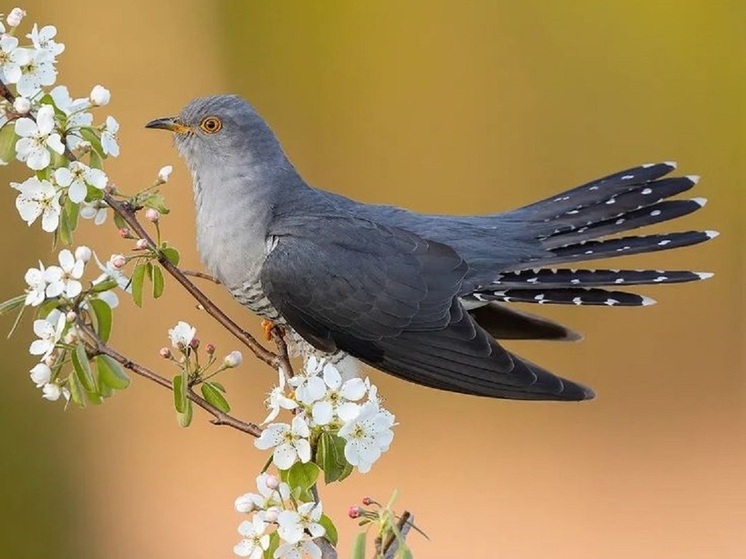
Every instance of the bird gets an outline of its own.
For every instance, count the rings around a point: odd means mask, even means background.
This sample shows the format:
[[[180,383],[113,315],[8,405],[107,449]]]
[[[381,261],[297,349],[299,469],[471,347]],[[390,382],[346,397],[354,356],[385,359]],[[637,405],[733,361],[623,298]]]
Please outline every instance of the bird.
[[[590,269],[577,267],[578,262],[674,249],[704,242],[717,236],[717,232],[692,230],[640,235],[626,232],[682,217],[703,207],[705,198],[671,199],[697,185],[698,176],[670,176],[677,166],[669,162],[646,164],[618,172],[513,210],[470,216],[424,214],[389,205],[366,204],[309,185],[294,167],[269,125],[247,101],[236,95],[217,95],[191,100],[177,116],[154,119],[145,128],[172,131],[175,146],[191,172],[195,207],[197,247],[204,266],[245,308],[283,328],[294,352],[343,364],[348,375],[362,363],[406,381],[451,392],[485,397],[520,400],[580,401],[594,398],[592,388],[559,376],[503,347],[502,340],[577,340],[581,336],[557,322],[514,307],[512,303],[620,306],[647,306],[655,301],[626,289],[638,285],[689,282],[708,278],[713,274],[681,270]]]

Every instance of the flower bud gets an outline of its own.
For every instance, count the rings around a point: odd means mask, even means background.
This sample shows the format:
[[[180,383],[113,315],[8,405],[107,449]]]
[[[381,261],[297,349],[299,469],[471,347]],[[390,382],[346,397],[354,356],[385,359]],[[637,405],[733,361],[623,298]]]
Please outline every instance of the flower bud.
[[[268,474],[265,480],[265,483],[268,488],[273,490],[278,488],[280,484],[280,481],[278,477],[272,474]]]
[[[192,349],[196,350],[198,349],[200,345],[200,341],[198,338],[194,337],[195,338],[192,338],[189,344],[189,345]]]
[[[362,499],[362,504],[366,506],[369,506],[374,502],[372,498],[368,496],[367,496]]]
[[[242,362],[242,355],[240,351],[234,351],[224,357],[224,365],[228,368],[233,368],[239,366]]]
[[[125,227],[123,227],[118,230],[119,236],[126,239],[131,237],[131,234],[129,228]]]
[[[77,315],[74,311],[68,311],[66,314],[66,322],[68,323],[72,323],[76,321]]]
[[[172,357],[172,353],[168,347],[163,347],[159,350],[159,354],[162,358],[169,359]]]
[[[26,11],[20,8],[16,7],[11,10],[6,19],[7,22],[10,27],[16,27],[20,25],[23,19],[26,14]]]
[[[18,113],[22,115],[28,114],[31,108],[31,104],[30,100],[24,97],[17,97],[13,103],[14,110]]]
[[[159,182],[164,183],[168,181],[169,177],[173,170],[173,167],[170,165],[166,165],[159,170],[158,174],[158,178]]]
[[[30,374],[31,380],[35,383],[37,387],[41,388],[51,380],[52,372],[51,368],[47,365],[43,363],[39,363],[30,370]]]
[[[249,513],[253,511],[255,507],[253,502],[251,499],[251,494],[245,494],[235,499],[234,506],[237,512],[242,513]]]
[[[120,254],[116,254],[112,256],[110,260],[115,269],[119,269],[123,268],[126,264],[127,261],[125,256]]]
[[[103,106],[108,104],[110,100],[111,96],[109,90],[100,85],[97,85],[92,88],[89,98],[94,106]]]
[[[148,247],[148,243],[146,239],[138,239],[135,245],[136,249],[147,249]]]
[[[350,518],[355,519],[361,516],[361,510],[359,506],[354,505],[349,508],[348,515]]]
[[[92,252],[90,248],[86,246],[80,246],[76,248],[74,255],[76,259],[84,262],[88,262],[92,256]]]
[[[59,399],[62,394],[62,390],[57,384],[51,383],[46,383],[42,388],[43,393],[42,397],[50,401],[55,401]]]
[[[50,367],[54,366],[56,362],[56,354],[53,354],[43,359],[43,363]]]
[[[145,218],[149,221],[154,223],[158,222],[160,217],[160,213],[156,210],[152,208],[148,208],[145,212]]]
[[[209,343],[208,342],[205,349],[207,354],[211,356],[215,354],[216,348],[213,344]]]
[[[72,326],[64,336],[63,339],[65,343],[70,345],[74,344],[79,340],[79,336],[77,330]]]

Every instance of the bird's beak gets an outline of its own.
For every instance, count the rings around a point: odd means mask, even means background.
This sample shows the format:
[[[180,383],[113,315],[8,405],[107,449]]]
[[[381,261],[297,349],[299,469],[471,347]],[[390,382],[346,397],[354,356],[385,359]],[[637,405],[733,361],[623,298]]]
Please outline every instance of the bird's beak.
[[[144,127],[151,129],[162,129],[171,131],[177,134],[183,134],[191,131],[190,127],[183,124],[178,121],[177,117],[167,117],[153,120],[147,123]]]

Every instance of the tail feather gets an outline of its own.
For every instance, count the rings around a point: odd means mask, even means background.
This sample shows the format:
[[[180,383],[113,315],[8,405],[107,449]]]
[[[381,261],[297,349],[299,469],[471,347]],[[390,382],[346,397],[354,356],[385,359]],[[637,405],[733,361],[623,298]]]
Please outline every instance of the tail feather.
[[[711,274],[687,271],[645,270],[607,270],[542,268],[534,270],[524,270],[501,275],[493,284],[484,288],[485,292],[490,289],[534,289],[539,290],[569,287],[588,287],[622,285],[634,285],[689,282],[708,278]]]
[[[565,288],[547,289],[542,290],[514,288],[490,291],[481,291],[471,295],[476,301],[485,302],[494,301],[545,304],[568,304],[592,306],[604,305],[609,306],[646,306],[656,303],[652,298],[632,293],[594,288],[563,287]]]
[[[537,221],[542,220],[546,221],[551,220],[567,212],[595,205],[625,192],[638,189],[642,185],[655,181],[675,170],[677,164],[670,162],[654,164],[646,164],[610,175],[601,179],[595,180],[557,195],[532,204],[522,209],[530,212],[533,218]]]

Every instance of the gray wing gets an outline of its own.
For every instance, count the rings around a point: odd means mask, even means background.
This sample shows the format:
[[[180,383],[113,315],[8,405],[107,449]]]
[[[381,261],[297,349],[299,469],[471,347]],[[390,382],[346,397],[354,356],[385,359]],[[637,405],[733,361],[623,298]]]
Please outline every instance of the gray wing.
[[[450,391],[500,398],[574,400],[592,398],[592,393],[586,388],[558,377],[509,353],[478,325],[462,306],[458,297],[469,266],[450,246],[424,239],[409,232],[353,217],[324,215],[286,218],[276,222],[270,232],[276,243],[266,260],[261,273],[262,289],[272,304],[295,330],[312,345],[327,352],[341,350],[383,371],[412,382]]]

